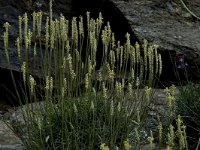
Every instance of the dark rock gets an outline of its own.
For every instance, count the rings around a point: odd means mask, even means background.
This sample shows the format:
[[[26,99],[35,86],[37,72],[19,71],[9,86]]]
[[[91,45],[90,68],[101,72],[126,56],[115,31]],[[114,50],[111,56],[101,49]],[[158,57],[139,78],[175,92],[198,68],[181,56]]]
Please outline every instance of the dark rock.
[[[174,67],[176,55],[178,52],[183,54],[188,65],[187,69],[189,70],[191,79],[196,80],[200,79],[200,68],[198,71],[196,66],[200,67],[200,33],[199,35],[200,27],[198,22],[184,18],[185,11],[183,11],[179,3],[176,2],[170,3],[172,7],[178,13],[172,13],[167,10],[169,6],[168,7],[167,1],[161,0],[149,1],[139,0],[124,2],[126,1],[114,0],[84,0],[86,1],[78,0],[55,0],[53,3],[53,16],[58,17],[61,13],[69,19],[73,16],[85,15],[86,11],[90,11],[92,17],[97,17],[99,12],[102,12],[104,18],[104,22],[110,21],[111,26],[116,35],[116,39],[125,42],[125,34],[129,32],[132,38],[131,40],[133,45],[137,40],[141,44],[143,39],[147,39],[152,44],[158,44],[160,53],[162,54],[163,62],[163,73],[160,79],[167,82],[170,81],[176,81],[176,76],[174,73]],[[47,15],[49,12],[49,4],[43,0],[30,0],[28,1],[24,0],[20,1],[16,0],[0,0],[0,25],[2,26],[5,21],[9,22],[12,26],[9,32],[9,48],[12,65],[8,65],[5,55],[3,44],[3,37],[0,35],[0,68],[11,69],[20,72],[20,67],[17,58],[15,41],[18,36],[18,15],[22,15],[26,10],[30,18],[32,11],[38,11],[42,10]],[[195,11],[200,12],[199,1],[194,0],[193,5]],[[39,70],[33,70],[32,72],[35,76],[39,76]],[[0,28],[0,33],[2,36],[4,28]],[[182,75],[184,71],[180,70],[178,74]],[[4,75],[2,80],[6,80]],[[30,20],[30,25],[32,24],[31,19]],[[172,57],[173,63],[171,60]],[[7,88],[11,88],[12,86]]]
[[[15,105],[19,104],[19,100],[18,101],[15,99],[20,99],[16,96],[16,94],[15,89],[12,82],[12,78],[11,78],[9,69],[13,70],[13,73],[15,78],[17,82],[17,88],[20,92],[20,95],[23,96],[23,84],[20,71],[20,66],[18,60],[16,49],[15,41],[18,36],[18,15],[22,15],[26,12],[30,18],[33,11],[42,11],[48,14],[49,12],[49,3],[43,0],[20,0],[22,1],[14,0],[0,0],[0,23],[1,27],[0,30],[0,34],[3,35],[4,30],[3,25],[6,21],[10,23],[11,27],[9,31],[9,51],[10,55],[11,65],[9,65],[6,59],[5,55],[3,39],[3,37],[4,36],[0,36],[0,74],[1,72],[0,86],[1,92],[0,97],[3,99],[7,99],[7,103],[10,103]],[[55,8],[54,12],[54,16],[59,16],[62,12],[62,11],[66,14],[74,15],[71,12],[71,1],[58,1],[54,1],[53,3],[53,7]],[[31,71],[36,77],[40,77],[41,75],[39,70],[33,70]],[[29,28],[32,29],[31,25],[32,23],[32,19],[29,19]],[[61,9],[58,8],[61,6],[66,6]],[[30,60],[34,60],[31,58],[30,56]],[[42,23],[45,24],[45,22]]]
[[[162,55],[164,66],[163,78],[166,78],[166,80],[171,80],[172,77],[176,80],[174,73],[173,68],[170,61],[170,53],[182,53],[187,61],[188,65],[189,78],[192,80],[199,80],[200,74],[200,38],[200,27],[199,22],[190,17],[191,18],[185,18],[185,15],[189,13],[186,11],[178,0],[174,0],[171,4],[165,0],[151,0],[147,1],[143,0],[136,0],[128,2],[117,0],[113,0],[116,6],[123,14],[128,21],[130,25],[132,30],[141,43],[142,39],[146,39],[152,44],[158,44]],[[189,6],[197,15],[200,14],[200,0],[194,0],[188,4]]]
[[[1,7],[0,12],[0,19],[6,21],[6,20],[10,20],[11,23],[13,19],[14,20],[18,19],[19,14],[20,15],[18,10],[15,8],[11,6],[4,6],[6,7]]]
[[[0,139],[0,149],[3,150],[22,150],[23,148],[21,140],[12,132],[11,128],[8,127],[6,123],[1,120],[0,121],[0,136],[1,134]]]
[[[13,89],[12,79],[9,77],[8,73],[4,74],[6,71],[3,69],[11,69],[15,71],[14,75],[20,83],[17,87],[21,88],[20,87],[22,84],[22,80],[20,80],[20,67],[16,51],[15,41],[18,36],[18,15],[22,15],[26,12],[30,18],[32,11],[43,11],[47,16],[49,13],[49,3],[43,0],[33,0],[28,1],[24,0],[20,1],[14,0],[8,0],[10,1],[0,3],[0,22],[3,26],[3,23],[8,22],[12,26],[9,31],[9,51],[10,55],[11,65],[8,64],[5,55],[3,43],[3,36],[0,37],[0,68],[4,68],[1,70],[2,76],[2,80],[1,84],[7,85],[3,88],[5,89],[1,88],[5,93],[4,98],[11,94],[11,95],[15,95],[8,98],[12,101],[15,97],[16,100],[16,94],[15,89]],[[84,1],[78,0],[66,0],[62,1],[58,0],[53,2],[53,17],[58,18],[62,13],[66,18],[70,19],[74,16],[82,15],[86,18],[85,11],[90,11],[92,17],[96,18],[101,11],[104,18],[105,25],[109,20],[111,25],[113,31],[115,32],[116,38],[118,40],[125,42],[125,34],[128,32],[134,35],[127,21],[124,16],[114,4],[110,1],[100,0],[95,1],[88,0]],[[41,77],[40,70],[34,70],[30,70],[34,76]],[[134,44],[136,40],[136,36],[132,36],[132,43]],[[5,28],[0,28],[0,34],[3,34]],[[101,50],[99,50],[98,57],[101,61]],[[32,21],[29,18],[29,28],[32,29],[31,25]],[[5,84],[6,80],[9,80],[9,82]],[[45,24],[45,18],[42,23]],[[33,60],[30,56],[30,61]],[[7,79],[4,79],[6,74]],[[12,92],[6,92],[6,90],[10,91]],[[102,62],[97,60],[98,63]],[[99,46],[98,49],[102,49]]]
[[[121,43],[124,43],[126,39],[125,36],[127,32],[131,34],[131,43],[134,44],[138,40],[133,31],[127,20],[124,15],[122,11],[111,1],[113,0],[94,0],[96,1],[90,0],[83,0],[85,1],[79,0],[74,0],[72,4],[73,8],[73,10],[78,14],[76,15],[80,15],[80,14],[85,16],[85,14],[87,11],[91,12],[91,17],[97,18],[100,12],[102,13],[104,20],[104,24],[107,24],[108,20],[110,23],[112,31],[116,34],[115,35],[116,39],[121,41]]]

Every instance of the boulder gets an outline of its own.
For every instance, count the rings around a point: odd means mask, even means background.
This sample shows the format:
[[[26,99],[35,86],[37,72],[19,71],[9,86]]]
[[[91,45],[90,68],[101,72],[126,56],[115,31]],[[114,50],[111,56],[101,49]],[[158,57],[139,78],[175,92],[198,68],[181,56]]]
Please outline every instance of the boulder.
[[[9,128],[5,122],[1,120],[0,121],[0,149],[3,150],[22,150],[23,148],[21,140],[12,132],[11,128]]]
[[[163,60],[163,75],[167,80],[166,73],[169,78],[170,72],[173,72],[173,68],[168,66],[170,66],[169,52],[174,58],[178,54],[182,54],[185,59],[184,65],[185,64],[189,65],[187,67],[191,80],[200,80],[200,27],[199,20],[191,16],[191,14],[187,12],[179,0],[167,1],[169,0],[131,0],[127,1],[121,0],[112,0],[117,8],[120,10],[128,21],[128,23],[131,27],[132,30],[141,43],[142,39],[146,39],[152,44],[157,44],[159,47],[159,51],[164,54],[162,56]],[[200,16],[200,0],[194,0],[192,1],[188,1],[187,6],[198,16]],[[184,71],[177,69],[182,73]]]

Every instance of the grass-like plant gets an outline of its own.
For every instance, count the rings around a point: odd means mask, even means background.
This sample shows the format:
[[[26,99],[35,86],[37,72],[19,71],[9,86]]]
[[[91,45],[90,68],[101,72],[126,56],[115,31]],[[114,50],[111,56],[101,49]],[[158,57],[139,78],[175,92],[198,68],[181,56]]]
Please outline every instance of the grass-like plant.
[[[26,149],[98,149],[101,144],[105,143],[113,150],[116,146],[122,148],[131,131],[134,131],[137,125],[142,123],[151,100],[152,88],[162,71],[162,63],[161,56],[157,51],[157,45],[149,46],[146,39],[141,47],[137,42],[133,47],[130,40],[130,35],[126,33],[126,43],[122,45],[120,41],[116,41],[109,22],[104,27],[103,18],[100,12],[97,19],[90,18],[90,13],[87,11],[87,22],[85,27],[82,15],[78,20],[75,16],[70,22],[62,14],[59,19],[53,19],[52,14],[52,1],[50,1],[50,15],[46,17],[46,25],[42,24],[43,12],[34,12],[32,15],[32,26],[29,30],[28,21],[28,17],[26,13],[21,17],[19,15],[19,36],[16,40],[18,59],[21,68],[24,91],[23,97],[17,92],[17,95],[21,102],[37,102],[42,100],[41,108],[38,112],[32,104],[27,106],[23,111],[25,125],[23,130],[24,134],[20,136]],[[9,24],[5,22],[4,43],[6,57],[10,65],[9,43],[8,39],[9,35]],[[14,86],[18,92],[17,84],[11,70]],[[34,73],[38,74],[40,80],[36,80]],[[146,87],[144,91],[138,91],[142,87]],[[38,93],[42,93],[39,97],[38,98]]]
[[[180,93],[179,93],[176,104],[177,106],[177,113],[181,115],[183,118],[184,122],[186,126],[186,130],[188,134],[188,138],[189,146],[192,148],[196,148],[199,138],[198,136],[200,132],[200,110],[200,86],[197,84],[191,83],[191,81],[188,85],[179,88]]]
[[[186,7],[186,3],[189,3],[187,1],[181,0],[180,1],[181,3],[188,13],[192,16],[198,20],[200,20],[200,17],[196,14],[187,6]]]

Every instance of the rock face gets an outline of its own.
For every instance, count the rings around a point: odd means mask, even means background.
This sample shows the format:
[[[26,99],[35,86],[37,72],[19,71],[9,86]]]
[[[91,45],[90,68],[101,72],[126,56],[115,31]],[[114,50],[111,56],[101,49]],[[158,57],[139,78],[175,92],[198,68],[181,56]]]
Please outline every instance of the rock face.
[[[172,81],[177,79],[174,74],[174,69],[171,59],[176,62],[176,63],[180,76],[184,75],[185,67],[189,72],[189,77],[192,80],[200,80],[200,24],[186,12],[178,0],[173,0],[173,2],[165,0],[127,0],[129,1],[121,0],[96,0],[95,2],[92,0],[84,0],[86,1],[78,0],[57,0],[53,2],[54,18],[58,18],[61,13],[69,19],[73,16],[85,15],[85,11],[90,11],[93,18],[96,17],[100,11],[104,17],[104,22],[110,21],[111,26],[116,35],[116,39],[124,42],[126,32],[132,33],[131,40],[133,45],[137,40],[141,44],[143,39],[147,39],[152,44],[159,44],[159,50],[162,54],[163,64],[163,73],[160,80]],[[9,49],[12,66],[9,66],[6,60],[3,43],[3,37],[0,35],[0,69],[0,74],[4,75],[6,69],[10,68],[17,71],[15,74],[19,77],[19,64],[17,60],[15,41],[18,36],[18,16],[26,12],[30,18],[33,11],[43,11],[46,16],[49,12],[49,4],[43,0],[21,0],[20,2],[17,0],[0,0],[0,26],[2,26],[7,20],[12,26],[9,33]],[[196,14],[200,14],[200,1],[194,0],[188,4]],[[12,79],[7,77],[7,81],[2,77],[0,83],[4,82],[8,89],[11,85],[6,82]],[[0,27],[0,34],[3,35],[4,28]],[[6,92],[4,87],[0,85],[0,90]],[[34,70],[34,74],[37,76],[39,71]],[[169,54],[172,54],[171,58]],[[32,24],[31,19],[30,24]],[[31,28],[31,25],[28,27]],[[4,94],[5,97],[7,94]]]
[[[160,53],[164,52],[162,58],[165,60],[166,55],[168,55],[168,51],[173,52],[180,53],[184,55],[187,62],[190,75],[192,79],[200,79],[200,68],[199,70],[200,64],[200,23],[187,12],[182,5],[179,0],[173,0],[172,2],[165,0],[130,0],[127,2],[120,0],[113,0],[116,6],[124,15],[136,36],[140,40],[147,39],[151,43],[159,45]],[[194,0],[189,2],[188,2],[187,6],[198,16],[200,16],[200,0]],[[170,64],[170,60],[166,60],[164,63],[164,74],[168,74],[174,70],[165,70]]]
[[[126,33],[129,32],[132,36],[131,40],[133,45],[137,40],[141,44],[143,39],[147,39],[152,44],[158,44],[160,52],[162,53],[163,63],[163,75],[161,76],[161,80],[171,81],[175,79],[174,70],[169,53],[172,54],[173,60],[177,52],[182,54],[187,62],[182,62],[186,64],[189,71],[189,75],[192,80],[200,79],[200,70],[196,66],[200,67],[200,33],[199,35],[200,27],[199,23],[187,13],[178,0],[173,0],[173,2],[165,0],[95,0],[97,1],[89,0],[55,0],[53,3],[53,8],[54,12],[53,15],[56,19],[61,13],[69,19],[73,16],[85,15],[85,11],[90,11],[93,18],[96,17],[100,11],[103,13],[105,23],[109,20],[112,28],[115,33],[117,40],[124,42]],[[10,30],[9,43],[10,56],[12,62],[12,66],[8,65],[5,57],[3,45],[3,36],[0,37],[0,67],[8,69],[10,67],[14,70],[19,71],[19,65],[17,61],[17,55],[15,51],[15,41],[18,36],[18,16],[26,12],[30,18],[33,11],[43,11],[46,16],[49,12],[49,4],[43,0],[6,0],[8,1],[0,0],[0,26],[7,21],[13,26]],[[198,0],[194,0],[187,5],[197,14],[200,14],[200,3]],[[2,36],[4,28],[0,28],[0,33]],[[185,71],[179,69],[180,75]],[[30,24],[32,23],[30,19]]]
[[[22,144],[19,138],[17,137],[16,136],[8,127],[4,122],[0,120],[0,149],[3,150],[22,150],[23,146],[22,148]]]
[[[53,18],[58,18],[62,13],[67,19],[71,19],[74,15],[78,17],[82,14],[85,18],[86,11],[90,11],[92,17],[96,18],[101,11],[104,18],[105,25],[109,20],[111,25],[112,29],[115,33],[116,39],[125,42],[125,34],[128,32],[134,35],[134,34],[123,14],[119,9],[115,7],[112,1],[108,0],[99,0],[95,1],[89,0],[82,1],[82,0],[57,0],[53,2]],[[10,0],[6,1],[0,0],[0,33],[2,36],[4,31],[3,24],[8,21],[12,27],[9,32],[9,48],[12,66],[9,66],[6,61],[3,43],[3,36],[0,37],[0,67],[3,68],[10,68],[10,67],[14,70],[19,70],[19,65],[17,61],[17,55],[15,51],[16,48],[15,43],[16,39],[18,36],[18,16],[23,14],[27,12],[29,18],[29,28],[32,29],[32,22],[31,15],[33,11],[44,11],[44,19],[49,13],[49,3],[43,0],[21,0],[20,2],[17,0]],[[133,44],[138,39],[134,36],[132,36]],[[45,25],[45,18],[43,22]]]
[[[0,40],[0,67],[3,68],[10,68],[10,67],[14,70],[19,70],[19,65],[17,61],[17,55],[15,51],[16,48],[15,43],[16,39],[18,36],[18,15],[23,15],[26,11],[27,13],[29,18],[30,18],[33,11],[43,11],[45,15],[49,13],[49,3],[48,3],[43,0],[20,0],[22,1],[15,0],[11,0],[3,1],[5,0],[0,0],[0,26],[1,26],[0,30],[0,34],[3,35],[4,30],[3,25],[5,22],[9,22],[12,27],[11,28],[9,32],[9,48],[12,66],[8,66],[5,56],[3,41],[3,37],[1,35]],[[60,0],[53,3],[54,7],[54,18],[58,17],[61,13],[68,17],[75,15],[75,14],[72,9],[72,5],[70,0],[66,0],[62,1]],[[29,23],[32,24],[32,23],[31,19],[29,19]],[[31,24],[28,28],[32,29]]]
[[[16,95],[15,90],[13,87],[12,80],[8,69],[10,68],[15,71],[14,74],[16,80],[20,84],[22,77],[20,73],[20,66],[18,60],[16,49],[15,41],[18,36],[18,16],[20,15],[22,16],[26,11],[29,18],[29,28],[32,29],[32,17],[31,15],[33,11],[43,11],[44,15],[43,24],[45,24],[45,18],[49,13],[49,4],[43,0],[23,0],[19,2],[18,0],[12,0],[4,1],[0,0],[0,24],[2,27],[5,22],[9,22],[12,27],[10,28],[9,33],[9,49],[11,64],[13,65],[8,65],[5,55],[4,48],[3,38],[4,37],[0,36],[0,74],[3,76],[0,80],[0,85],[1,83],[0,90],[5,94],[0,96],[5,100],[7,96],[11,100],[16,97],[10,95]],[[111,1],[99,0],[95,1],[87,0],[86,1],[78,0],[71,1],[71,0],[57,0],[53,2],[53,18],[58,18],[62,13],[69,21],[73,16],[77,16],[81,15],[85,16],[86,11],[91,11],[91,17],[96,18],[99,14],[99,12],[102,12],[104,19],[105,25],[109,20],[111,25],[112,29],[115,33],[116,39],[125,42],[125,34],[128,32],[134,35],[127,21],[122,13],[114,5]],[[32,69],[31,73],[37,77],[41,76],[40,75],[40,70]],[[137,38],[132,35],[132,43],[134,44]],[[3,26],[0,30],[0,34],[3,35],[4,29]],[[30,61],[34,59],[30,56]],[[23,88],[18,85],[18,89]],[[7,79],[4,79],[6,75]]]
[[[82,14],[85,18],[86,11],[90,11],[92,17],[96,18],[101,11],[104,18],[105,25],[109,20],[111,25],[112,29],[115,33],[116,39],[122,42],[126,41],[125,40],[125,34],[128,32],[134,35],[134,34],[123,14],[119,9],[115,7],[112,1],[106,0],[99,0],[95,1],[89,0],[82,1],[82,0],[57,0],[53,2],[53,17],[58,18],[62,13],[67,19],[71,19],[74,15],[78,17]],[[9,33],[9,40],[13,42],[9,42],[9,47],[12,64],[12,70],[19,70],[19,66],[17,60],[17,55],[14,51],[16,46],[15,45],[16,38],[18,37],[18,16],[23,15],[26,11],[29,18],[30,18],[33,11],[44,11],[44,19],[49,13],[49,4],[43,0],[23,0],[19,2],[18,0],[10,0],[6,1],[0,0],[0,26],[3,26],[4,22],[9,22],[12,27]],[[0,40],[0,59],[0,67],[9,68],[5,59],[4,49],[3,44],[3,38],[1,35]],[[1,27],[0,30],[0,34],[3,34],[5,28]],[[134,36],[132,36],[133,44],[138,39]],[[32,21],[29,19],[29,28],[32,29],[31,25]],[[46,20],[43,20],[44,25]]]
[[[32,25],[31,27],[32,22],[31,20],[32,16],[31,15],[33,11],[43,11],[44,13],[44,18],[46,18],[46,14],[49,14],[49,3],[43,0],[11,0],[3,1],[5,0],[0,0],[0,35],[3,35],[4,30],[3,25],[6,21],[10,23],[11,27],[9,31],[9,51],[10,55],[11,65],[8,65],[5,55],[4,47],[3,36],[0,36],[0,78],[1,76],[0,83],[0,92],[1,90],[0,98],[3,99],[7,99],[7,102],[15,105],[19,103],[17,102],[16,97],[16,93],[14,87],[13,89],[13,84],[12,79],[10,75],[9,69],[13,69],[14,76],[18,84],[17,85],[17,89],[22,89],[22,83],[20,83],[22,80],[20,72],[20,66],[18,60],[15,43],[16,39],[19,35],[18,34],[19,29],[18,22],[18,16],[20,15],[22,16],[26,11],[29,18],[29,28],[32,29]],[[72,9],[72,7],[71,0],[58,0],[53,3],[54,8],[54,12],[53,17],[56,18],[62,13],[64,15],[68,18],[69,18],[75,15],[75,13]],[[39,70],[32,70],[33,74],[37,77],[39,77]],[[30,56],[30,60],[34,60],[31,58]],[[20,94],[22,94],[22,91],[20,91]],[[43,20],[43,24],[44,22],[46,20]]]

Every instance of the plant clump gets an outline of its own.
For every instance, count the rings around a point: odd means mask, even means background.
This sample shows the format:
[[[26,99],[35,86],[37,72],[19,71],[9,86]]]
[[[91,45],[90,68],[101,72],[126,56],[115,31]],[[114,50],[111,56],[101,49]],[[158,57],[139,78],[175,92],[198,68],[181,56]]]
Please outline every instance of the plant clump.
[[[200,129],[200,107],[200,87],[198,84],[190,83],[187,85],[179,88],[179,92],[180,90],[178,97],[176,101],[177,109],[177,113],[181,115],[186,126],[186,132],[188,136],[188,139],[189,147],[193,149],[194,147],[195,149],[198,144]]]
[[[97,19],[91,18],[89,12],[86,13],[86,26],[84,26],[83,17],[73,17],[71,21],[67,20],[62,14],[59,19],[53,19],[52,14],[52,1],[50,1],[50,15],[46,17],[45,26],[42,21],[44,16],[42,12],[33,12],[32,17],[32,27],[29,29],[29,19],[26,13],[22,16],[19,16],[19,36],[16,40],[18,60],[21,67],[22,77],[22,81],[24,85],[24,97],[17,96],[22,101],[24,98],[26,102],[39,102],[37,92],[41,92],[36,88],[39,84],[43,91],[42,100],[45,105],[38,111],[34,111],[33,107],[23,110],[25,123],[26,135],[20,136],[26,149],[98,149],[103,142],[113,150],[116,146],[121,149],[124,146],[131,149],[127,139],[131,131],[134,131],[137,125],[142,123],[147,113],[148,107],[152,100],[152,89],[162,72],[162,63],[161,56],[157,51],[157,45],[150,46],[145,39],[142,46],[137,43],[131,46],[130,34],[126,33],[126,43],[122,45],[121,41],[116,41],[109,22],[103,27],[103,18],[100,12]],[[10,63],[9,44],[9,24],[5,22],[4,42],[5,52],[8,63]],[[36,80],[33,74],[34,70],[39,70],[41,78],[41,80]],[[101,60],[97,59],[99,50],[102,53]],[[139,92],[139,88],[145,88],[144,92]],[[16,87],[16,82],[13,76],[14,87]],[[101,42],[102,46],[98,46]]]

